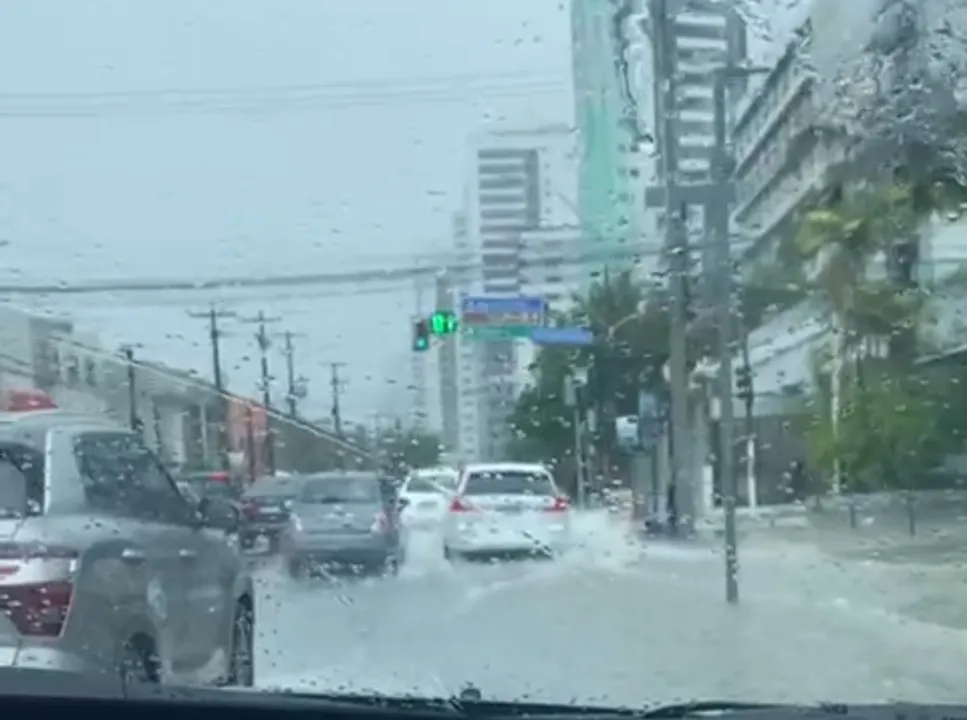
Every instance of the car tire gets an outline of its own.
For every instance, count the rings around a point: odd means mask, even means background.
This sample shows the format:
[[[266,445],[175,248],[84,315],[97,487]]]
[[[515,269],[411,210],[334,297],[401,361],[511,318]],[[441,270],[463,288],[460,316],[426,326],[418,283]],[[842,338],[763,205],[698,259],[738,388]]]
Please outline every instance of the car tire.
[[[248,606],[247,601],[239,601],[236,607],[233,621],[232,634],[226,685],[234,687],[254,687],[254,658],[255,618],[253,610]]]
[[[450,547],[445,545],[443,548],[443,556],[446,561],[452,562],[456,560],[457,558],[456,554],[450,549]]]
[[[291,558],[286,561],[286,565],[289,577],[293,579],[299,579],[304,575],[305,569],[305,564],[300,560]]]
[[[389,557],[388,557],[384,564],[383,571],[384,576],[394,577],[399,574],[401,564],[399,556],[394,555]]]

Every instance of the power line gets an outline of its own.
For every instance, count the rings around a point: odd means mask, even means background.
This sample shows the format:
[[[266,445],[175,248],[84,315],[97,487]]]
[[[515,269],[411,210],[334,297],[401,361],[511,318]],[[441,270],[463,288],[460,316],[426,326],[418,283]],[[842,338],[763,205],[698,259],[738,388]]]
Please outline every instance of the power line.
[[[541,71],[524,74],[516,72],[492,73],[468,73],[430,76],[419,78],[387,78],[337,82],[225,87],[198,87],[194,88],[176,87],[134,90],[81,92],[9,93],[0,92],[0,102],[9,99],[25,101],[100,99],[150,98],[183,96],[194,97],[221,96],[244,96],[289,93],[333,92],[338,91],[402,91],[429,87],[464,86],[468,84],[492,84],[497,81],[528,82],[546,82],[561,81],[563,70],[556,68],[546,68]]]
[[[316,273],[260,277],[243,276],[201,279],[117,280],[98,280],[70,285],[62,283],[40,285],[6,284],[0,286],[0,295],[70,295],[98,293],[145,292],[171,291],[194,292],[251,288],[282,287],[313,285],[357,284],[370,281],[396,282],[413,280],[422,276],[434,277],[443,271],[459,274],[483,270],[484,262],[454,263],[439,262],[431,265],[402,266],[390,269],[375,268],[339,273]],[[519,261],[519,268],[582,265],[609,259],[627,259],[661,257],[665,251],[660,248],[635,248],[623,246],[615,248],[574,253],[564,257],[556,253],[549,253],[547,257]]]
[[[507,83],[456,82],[452,85],[400,87],[388,86],[382,89],[320,88],[256,93],[246,92],[202,93],[180,92],[145,94],[36,95],[0,96],[0,117],[15,118],[96,117],[124,115],[139,115],[148,116],[194,114],[273,114],[316,109],[342,109],[400,104],[444,104],[482,97],[495,98],[529,97],[559,93],[570,87],[563,78]]]

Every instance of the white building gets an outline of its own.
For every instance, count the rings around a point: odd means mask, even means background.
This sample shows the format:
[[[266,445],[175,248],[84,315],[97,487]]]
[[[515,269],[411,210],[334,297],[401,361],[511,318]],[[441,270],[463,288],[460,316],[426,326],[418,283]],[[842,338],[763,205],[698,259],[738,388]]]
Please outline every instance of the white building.
[[[575,132],[568,126],[547,126],[530,129],[495,131],[471,138],[470,150],[472,160],[465,201],[466,234],[458,242],[458,252],[474,258],[458,292],[460,298],[473,295],[516,296],[528,294],[528,284],[522,261],[522,235],[542,227],[574,225],[577,175],[574,165]],[[500,457],[509,438],[507,418],[527,377],[523,360],[531,353],[522,340],[497,342],[459,341],[459,454],[467,459]]]

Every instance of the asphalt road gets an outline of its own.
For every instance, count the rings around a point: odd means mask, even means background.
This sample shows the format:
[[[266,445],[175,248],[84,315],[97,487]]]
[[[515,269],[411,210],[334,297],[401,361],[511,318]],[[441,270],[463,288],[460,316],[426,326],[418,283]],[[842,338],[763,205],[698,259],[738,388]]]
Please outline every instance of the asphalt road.
[[[919,593],[916,567],[845,561],[803,544],[750,539],[742,550],[741,605],[725,605],[723,564],[717,548],[698,545],[642,544],[627,539],[623,525],[597,512],[575,522],[575,549],[555,560],[498,564],[447,564],[432,530],[411,534],[408,561],[397,579],[291,581],[272,560],[257,571],[260,590],[257,675],[261,687],[316,692],[348,692],[447,696],[472,681],[487,697],[631,705],[702,698],[786,701],[967,701],[967,632],[924,620],[909,609]]]

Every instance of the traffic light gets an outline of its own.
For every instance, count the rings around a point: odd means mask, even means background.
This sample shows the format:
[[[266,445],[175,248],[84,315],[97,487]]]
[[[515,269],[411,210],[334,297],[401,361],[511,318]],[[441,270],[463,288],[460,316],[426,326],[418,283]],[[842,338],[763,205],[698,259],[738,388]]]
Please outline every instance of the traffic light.
[[[751,372],[748,365],[743,364],[736,369],[736,379],[737,393],[740,399],[748,405],[750,405],[753,399],[753,392]]]
[[[436,336],[446,336],[454,334],[458,327],[458,323],[456,315],[453,311],[436,311],[430,316],[429,323],[429,328],[431,333]]]
[[[421,319],[414,322],[413,333],[413,350],[419,352],[427,351],[430,347],[430,341],[431,333],[428,319]]]

